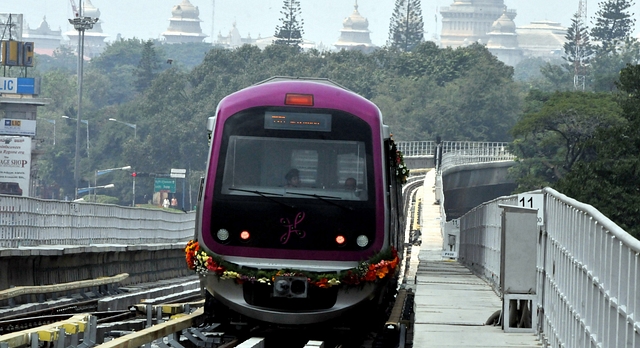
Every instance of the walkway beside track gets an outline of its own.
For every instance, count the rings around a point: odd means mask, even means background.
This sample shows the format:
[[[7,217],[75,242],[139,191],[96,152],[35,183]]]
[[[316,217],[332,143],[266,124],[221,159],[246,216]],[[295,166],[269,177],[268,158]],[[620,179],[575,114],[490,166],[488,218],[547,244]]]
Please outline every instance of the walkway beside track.
[[[456,261],[441,258],[443,241],[440,220],[440,206],[436,204],[434,189],[430,183],[435,183],[435,170],[427,172],[426,184],[422,189],[422,214],[422,246],[413,246],[409,274],[415,282],[408,286],[415,290],[416,317],[414,327],[413,347],[427,348],[432,347],[542,347],[534,333],[505,333],[500,326],[490,326],[484,324],[490,316],[501,308],[501,300],[488,284]]]

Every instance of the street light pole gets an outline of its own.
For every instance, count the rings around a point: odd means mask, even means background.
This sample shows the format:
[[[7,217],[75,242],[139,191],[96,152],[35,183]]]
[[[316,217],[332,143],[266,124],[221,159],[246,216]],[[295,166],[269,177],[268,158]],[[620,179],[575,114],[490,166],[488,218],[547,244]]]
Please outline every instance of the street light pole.
[[[137,125],[135,124],[125,122],[117,120],[118,119],[112,118],[107,119],[110,121],[112,121],[126,125],[134,129],[134,139],[136,139],[137,135]]]
[[[95,193],[96,189],[108,188],[112,188],[116,186],[113,184],[106,184],[108,185],[96,186],[92,187],[80,188],[77,190],[77,194],[87,192],[90,194],[93,189],[93,191],[95,196]]]
[[[76,125],[75,163],[74,164],[75,195],[76,199],[78,195],[79,177],[80,179],[79,170],[79,136],[81,120],[82,96],[83,67],[84,49],[84,34],[86,29],[92,29],[94,24],[98,21],[99,18],[83,17],[83,9],[82,0],[79,1],[78,16],[68,21],[71,23],[78,32],[78,68],[77,75],[78,83],[78,103]]]
[[[131,166],[125,166],[123,167],[110,168],[108,169],[96,170],[94,174],[94,186],[97,186],[97,176],[111,172],[117,170],[130,170],[131,168]],[[96,200],[96,194],[94,189],[94,204]]]

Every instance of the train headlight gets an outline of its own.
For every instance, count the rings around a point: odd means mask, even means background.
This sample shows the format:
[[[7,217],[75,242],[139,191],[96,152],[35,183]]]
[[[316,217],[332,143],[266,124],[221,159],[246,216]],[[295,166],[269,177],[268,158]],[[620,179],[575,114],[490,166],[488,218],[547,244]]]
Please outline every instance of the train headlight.
[[[219,240],[225,242],[223,241],[227,241],[229,237],[229,232],[225,229],[219,229],[216,235]]]
[[[240,238],[244,241],[248,241],[250,237],[250,232],[245,230],[240,233]]]
[[[342,235],[337,235],[335,239],[336,243],[341,246],[345,244],[346,240],[346,238]]]
[[[367,236],[365,235],[361,235],[356,238],[356,244],[360,247],[364,248],[365,247],[369,244],[369,240]]]

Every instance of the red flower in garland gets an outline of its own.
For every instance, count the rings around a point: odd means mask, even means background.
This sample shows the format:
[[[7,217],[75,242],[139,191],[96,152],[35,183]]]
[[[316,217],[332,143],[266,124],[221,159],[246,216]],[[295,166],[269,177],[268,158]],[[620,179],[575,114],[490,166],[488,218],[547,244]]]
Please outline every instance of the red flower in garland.
[[[317,281],[312,283],[312,285],[314,285],[320,288],[328,288],[331,286],[328,282],[328,280],[327,278],[323,278]]]
[[[370,282],[372,282],[376,280],[376,271],[370,269],[365,275],[364,280]]]

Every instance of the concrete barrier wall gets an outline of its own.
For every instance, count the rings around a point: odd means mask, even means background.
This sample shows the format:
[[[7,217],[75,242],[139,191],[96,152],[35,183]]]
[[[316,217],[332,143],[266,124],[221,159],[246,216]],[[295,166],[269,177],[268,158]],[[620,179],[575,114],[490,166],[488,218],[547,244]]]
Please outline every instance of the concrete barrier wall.
[[[502,196],[510,195],[516,187],[515,183],[508,175],[508,169],[515,163],[512,161],[503,161],[501,162],[494,162],[460,165],[449,168],[442,173],[442,183],[444,195],[446,197],[445,206],[447,221],[458,218],[475,207],[481,204]]]
[[[417,156],[415,157],[404,157],[404,161],[407,166],[410,170],[412,169],[435,168],[435,161],[434,156]]]
[[[124,285],[137,284],[187,276],[194,274],[186,266],[184,250],[184,243],[164,244],[141,246],[101,246],[81,247],[77,246],[37,248],[28,248],[12,249],[10,253],[6,252],[0,258],[0,290],[7,289],[12,286],[32,286],[57,284],[117,275],[121,273],[128,273],[129,277],[119,284]],[[0,250],[0,255],[7,249]]]

